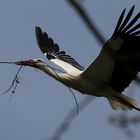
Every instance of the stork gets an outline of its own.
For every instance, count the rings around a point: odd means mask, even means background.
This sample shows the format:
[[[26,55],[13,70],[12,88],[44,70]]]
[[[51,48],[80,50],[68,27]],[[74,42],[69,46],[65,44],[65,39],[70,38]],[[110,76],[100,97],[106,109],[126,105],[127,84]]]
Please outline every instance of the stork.
[[[39,26],[35,27],[35,30],[37,42],[38,45],[43,54],[47,57],[47,59],[51,61],[62,68],[65,72],[57,72],[45,62],[39,59],[33,59],[22,61],[15,62],[17,65],[21,65],[33,67],[39,69],[60,82],[65,85],[80,92],[80,93],[100,97],[104,97],[108,100],[110,104],[113,109],[120,109],[124,110],[129,109],[129,110],[134,109],[140,111],[137,105],[135,100],[127,96],[122,93],[136,77],[140,69],[140,23],[136,23],[140,17],[140,11],[136,16],[132,18],[133,11],[135,6],[133,6],[125,17],[125,13],[126,9],[123,10],[120,16],[113,34],[110,39],[106,42],[101,51],[99,55],[88,67],[84,69],[84,67],[79,64],[75,59],[65,53],[65,51],[60,51],[57,43],[54,43],[53,39],[48,36],[46,32],[43,32]]]

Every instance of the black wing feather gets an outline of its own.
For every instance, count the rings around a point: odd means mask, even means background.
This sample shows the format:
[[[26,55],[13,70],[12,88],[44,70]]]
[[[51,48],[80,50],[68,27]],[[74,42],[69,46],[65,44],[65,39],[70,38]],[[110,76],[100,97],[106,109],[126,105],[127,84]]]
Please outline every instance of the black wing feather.
[[[134,5],[130,10],[122,24],[119,30],[121,31],[127,24],[129,21],[131,17],[134,10],[134,6],[135,7]]]
[[[140,17],[140,13],[138,13],[130,22],[130,19],[134,10],[134,6],[133,6],[124,20],[123,22],[123,19],[125,11],[125,9],[122,13],[117,24],[116,28],[112,37],[113,40],[114,36],[116,38],[118,37],[122,39],[123,40],[123,44],[119,50],[117,50],[114,59],[115,67],[112,73],[112,77],[109,79],[109,83],[108,84],[115,90],[119,92],[122,92],[132,81],[132,80],[136,79],[136,76],[140,70],[140,30],[140,23],[136,25],[135,24],[138,20]]]
[[[114,32],[113,35],[116,34],[122,22],[126,9],[124,9],[121,14],[118,21]]]
[[[125,28],[122,32],[125,32],[129,29],[136,23],[140,16],[140,13],[138,13],[133,19]]]
[[[127,34],[130,34],[140,28],[140,23],[138,24],[128,31]]]
[[[136,36],[140,34],[140,31],[137,31],[131,34],[132,36]]]
[[[46,32],[42,32],[41,28],[37,26],[36,28],[35,26],[36,37],[38,45],[43,54],[47,55],[46,56],[49,60],[52,59],[59,59],[70,64],[80,70],[84,70],[84,66],[83,68],[79,63],[74,60],[76,59],[73,59],[70,55],[66,55],[65,51],[60,51],[59,48],[58,44],[54,43],[53,39],[48,36]]]

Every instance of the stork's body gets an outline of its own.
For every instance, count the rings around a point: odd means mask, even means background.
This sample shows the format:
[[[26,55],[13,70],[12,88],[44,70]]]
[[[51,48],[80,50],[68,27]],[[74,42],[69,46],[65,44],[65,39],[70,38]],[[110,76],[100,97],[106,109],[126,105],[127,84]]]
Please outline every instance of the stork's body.
[[[108,86],[107,85],[101,85],[101,84],[99,85],[98,81],[95,81],[93,84],[93,80],[91,83],[88,79],[82,77],[82,75],[80,75],[84,72],[82,71],[77,70],[74,74],[73,72],[68,74],[68,73],[63,72],[61,73],[56,73],[56,72],[51,69],[53,68],[49,68],[47,64],[41,64],[43,65],[39,65],[39,69],[43,70],[44,72],[52,77],[63,84],[80,92],[83,94],[91,95],[96,96],[105,96],[104,93],[100,93],[104,90],[102,90],[103,87],[104,89]],[[102,86],[102,88],[101,87]]]
[[[131,98],[127,96],[122,94],[125,88],[129,86],[129,85],[136,77],[136,76],[140,70],[140,23],[136,25],[136,23],[140,17],[140,12],[130,21],[130,19],[134,10],[134,5],[129,12],[124,20],[125,9],[122,13],[119,19],[116,27],[114,32],[112,36],[106,43],[100,53],[98,57],[85,69],[69,55],[65,55],[67,54],[63,51],[59,51],[59,45],[53,42],[52,38],[48,37],[47,33],[42,31],[40,27],[36,27],[36,34],[37,42],[42,52],[48,59],[64,69],[65,72],[57,72],[53,69],[46,63],[40,60],[30,60],[17,62],[18,65],[24,65],[34,67],[43,71],[49,75],[65,85],[74,89],[84,94],[91,95],[99,97],[106,97],[110,104],[113,109],[135,109],[140,111],[140,109],[136,106],[135,101]]]

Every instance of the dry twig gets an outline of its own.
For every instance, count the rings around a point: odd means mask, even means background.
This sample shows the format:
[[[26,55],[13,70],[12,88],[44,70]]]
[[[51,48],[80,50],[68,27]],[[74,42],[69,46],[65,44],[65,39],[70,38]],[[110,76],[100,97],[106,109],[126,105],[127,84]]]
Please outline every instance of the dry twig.
[[[20,66],[12,82],[10,86],[3,94],[3,95],[7,93],[12,89],[13,89],[10,96],[9,101],[11,100],[13,95],[14,95],[18,84],[20,83],[19,78],[18,76],[20,71],[21,71],[22,66]],[[11,63],[10,62],[10,64],[11,64]],[[13,64],[13,63],[12,62],[12,64]]]
[[[10,86],[3,94],[4,95],[7,93],[12,89],[13,89],[11,92],[11,94],[9,100],[9,102],[12,98],[12,97],[16,90],[18,84],[20,83],[19,78],[18,76],[21,70],[22,66],[23,65],[21,65],[18,70]],[[0,64],[16,64],[16,62],[10,62],[6,61],[4,62],[0,62]]]

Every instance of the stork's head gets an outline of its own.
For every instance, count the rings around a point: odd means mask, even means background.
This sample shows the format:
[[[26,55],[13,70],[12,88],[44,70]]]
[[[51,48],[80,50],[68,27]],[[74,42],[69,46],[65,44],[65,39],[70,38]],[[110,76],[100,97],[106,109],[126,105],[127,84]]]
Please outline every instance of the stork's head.
[[[16,64],[17,65],[30,66],[30,67],[39,68],[40,66],[47,65],[47,64],[40,59],[28,59],[30,60],[17,61]]]

